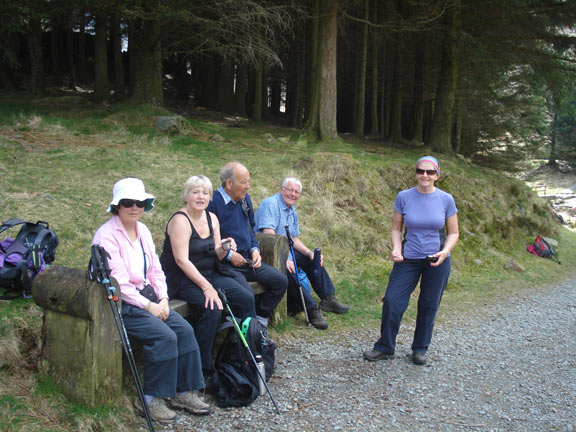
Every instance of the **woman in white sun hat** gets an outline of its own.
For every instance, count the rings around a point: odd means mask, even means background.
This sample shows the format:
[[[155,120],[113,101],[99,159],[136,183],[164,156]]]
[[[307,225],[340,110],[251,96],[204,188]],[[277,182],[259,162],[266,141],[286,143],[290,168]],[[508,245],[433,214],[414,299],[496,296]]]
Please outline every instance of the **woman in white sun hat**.
[[[154,196],[146,192],[142,181],[135,178],[125,178],[114,184],[113,198],[107,211],[114,215],[99,228],[94,237],[93,244],[98,244],[109,253],[110,274],[119,283],[122,300],[122,316],[129,337],[142,345],[144,353],[144,378],[143,389],[151,417],[156,421],[168,421],[176,418],[176,413],[166,405],[165,398],[170,398],[170,407],[184,409],[194,414],[210,414],[210,408],[199,396],[197,390],[204,388],[199,347],[192,327],[183,317],[169,308],[166,280],[161,267],[149,229],[139,221],[143,214],[153,209]],[[134,404],[139,412],[144,413],[137,397]]]

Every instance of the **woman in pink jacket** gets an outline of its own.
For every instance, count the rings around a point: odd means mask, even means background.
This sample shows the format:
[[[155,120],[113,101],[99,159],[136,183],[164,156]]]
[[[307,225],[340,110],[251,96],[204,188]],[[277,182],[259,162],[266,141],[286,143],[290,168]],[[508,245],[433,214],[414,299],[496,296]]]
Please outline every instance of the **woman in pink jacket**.
[[[119,284],[122,301],[122,315],[128,336],[143,346],[144,356],[144,380],[143,389],[151,417],[156,421],[169,421],[177,416],[171,408],[180,408],[195,414],[210,414],[209,406],[199,396],[197,390],[204,388],[199,347],[192,327],[182,316],[169,308],[166,282],[149,229],[139,221],[143,214],[153,208],[154,196],[147,193],[141,180],[134,178],[124,178],[114,185],[113,198],[108,210],[114,215],[99,228],[94,237],[93,244],[98,244],[109,253],[110,274]],[[140,401],[137,397],[134,403],[137,410],[143,413]],[[171,409],[167,406],[165,398],[169,398]]]

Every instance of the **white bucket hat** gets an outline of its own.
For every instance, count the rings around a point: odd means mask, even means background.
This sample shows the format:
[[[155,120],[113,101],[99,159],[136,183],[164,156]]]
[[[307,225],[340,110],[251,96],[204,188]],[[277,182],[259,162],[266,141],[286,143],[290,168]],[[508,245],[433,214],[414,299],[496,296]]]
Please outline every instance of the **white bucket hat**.
[[[106,212],[111,212],[113,206],[117,206],[122,199],[130,199],[140,201],[146,201],[146,206],[144,210],[146,212],[150,211],[154,207],[153,203],[155,199],[154,196],[145,192],[145,188],[143,183],[140,179],[134,178],[124,178],[115,183],[113,190],[113,198]]]

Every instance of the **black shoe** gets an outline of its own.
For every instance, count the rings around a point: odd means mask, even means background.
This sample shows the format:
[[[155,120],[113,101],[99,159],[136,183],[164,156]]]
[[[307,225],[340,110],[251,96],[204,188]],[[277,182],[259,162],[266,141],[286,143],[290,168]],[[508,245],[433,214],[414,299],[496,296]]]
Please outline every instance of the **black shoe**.
[[[323,311],[327,312],[331,312],[341,314],[348,312],[350,308],[348,305],[341,303],[336,299],[335,295],[329,295],[326,299],[322,299],[320,303],[320,307]]]
[[[328,328],[328,324],[324,319],[320,310],[317,305],[314,308],[307,310],[309,320],[312,325],[313,326],[317,329],[324,330]]]
[[[364,351],[363,355],[366,360],[371,361],[388,360],[394,358],[394,353],[392,352],[384,352],[373,349],[371,350]]]
[[[412,357],[412,362],[416,365],[425,365],[426,363],[426,353],[424,352],[413,352]]]
[[[218,390],[218,386],[214,383],[213,376],[208,377],[210,378],[205,378],[205,387],[203,392],[206,394],[213,395],[217,394]]]

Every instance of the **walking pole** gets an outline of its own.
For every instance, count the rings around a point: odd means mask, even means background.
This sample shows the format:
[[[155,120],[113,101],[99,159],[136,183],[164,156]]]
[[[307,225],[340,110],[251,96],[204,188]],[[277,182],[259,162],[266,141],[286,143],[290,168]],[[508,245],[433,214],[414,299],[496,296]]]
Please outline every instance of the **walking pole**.
[[[155,432],[153,422],[148,407],[146,403],[142,386],[126,330],[118,304],[118,297],[115,289],[110,280],[110,271],[108,261],[109,255],[104,248],[98,245],[92,245],[92,253],[89,268],[89,276],[90,280],[103,284],[106,290],[106,295],[110,305],[112,314],[119,334],[124,351],[128,360],[138,394],[146,419],[148,426],[149,432]]]
[[[301,285],[300,281],[297,264],[294,250],[293,245],[293,240],[290,234],[289,227],[288,225],[285,226],[286,234],[288,239],[291,255],[294,265],[297,282],[304,312],[308,328],[312,325],[309,318],[304,297],[302,283]]]
[[[533,236],[534,234],[530,225],[526,217],[524,217],[524,210],[520,203],[518,203],[519,209],[520,207],[521,214],[524,218],[526,225],[531,235]]]
[[[260,379],[263,383],[270,398],[275,408],[277,414],[281,414],[277,403],[265,379],[250,348],[229,305],[227,298],[223,291],[221,289],[217,289],[217,292],[226,307],[227,311],[232,319],[233,325],[237,332],[253,363],[257,373]]]

